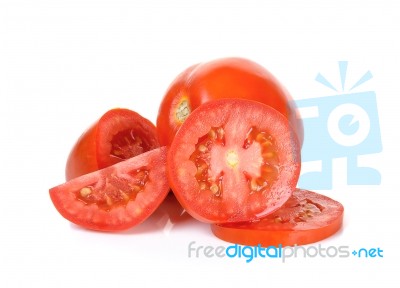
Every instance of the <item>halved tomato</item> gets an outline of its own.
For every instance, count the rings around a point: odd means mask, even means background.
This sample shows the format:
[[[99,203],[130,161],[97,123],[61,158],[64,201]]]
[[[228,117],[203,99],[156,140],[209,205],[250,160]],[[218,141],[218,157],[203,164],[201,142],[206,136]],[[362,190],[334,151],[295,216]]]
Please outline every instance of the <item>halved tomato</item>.
[[[116,108],[107,112],[98,120],[85,132],[81,136],[76,143],[71,151],[67,161],[66,170],[66,181],[74,178],[109,166],[159,147],[155,125],[137,113],[128,109]]]
[[[281,83],[266,69],[260,65],[250,60],[244,58],[230,57],[197,64],[188,68],[176,77],[168,88],[163,99],[159,109],[157,121],[158,135],[161,145],[170,145],[175,135],[183,123],[191,112],[204,103],[214,100],[229,98],[252,100],[263,103],[275,109],[281,113],[289,120],[297,135],[300,143],[303,141],[303,127],[302,122],[298,115],[295,105],[291,96]]]
[[[300,245],[313,243],[324,239],[332,235],[339,230],[342,225],[344,208],[340,203],[330,198],[311,191],[296,189],[291,197],[280,209],[256,222],[250,223],[233,223],[212,225],[212,230],[215,235],[222,240],[243,245],[256,246],[260,244],[262,247],[275,246],[281,245],[286,246]]]
[[[191,113],[178,132],[168,152],[168,175],[171,187],[177,198],[182,205],[193,217],[205,222],[218,223],[256,220],[278,209],[290,196],[296,185],[299,176],[300,164],[300,147],[297,138],[288,121],[281,113],[266,105],[254,101],[239,99],[224,99],[209,102],[199,107]]]
[[[106,231],[116,231],[130,228],[142,222],[154,212],[169,192],[169,188],[166,173],[166,148],[162,147],[142,154],[111,166],[73,179],[66,183],[50,189],[50,195],[54,205],[61,215],[68,220],[87,229]]]

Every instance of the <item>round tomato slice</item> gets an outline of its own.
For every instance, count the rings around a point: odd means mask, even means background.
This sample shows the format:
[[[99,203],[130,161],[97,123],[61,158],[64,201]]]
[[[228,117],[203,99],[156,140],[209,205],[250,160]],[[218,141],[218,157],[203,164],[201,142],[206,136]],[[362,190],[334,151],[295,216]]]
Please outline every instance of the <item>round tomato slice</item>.
[[[286,246],[301,245],[313,243],[324,239],[332,235],[339,230],[342,225],[344,208],[339,202],[320,194],[306,190],[296,189],[291,197],[280,209],[256,222],[250,223],[238,223],[220,224],[212,225],[212,232],[219,238],[225,241],[244,245],[255,246],[260,245],[264,247],[281,245]]]
[[[300,147],[296,137],[287,119],[278,112],[270,107],[254,101],[238,99],[224,99],[209,102],[197,108],[186,120],[178,132],[168,152],[168,174],[171,187],[177,198],[185,209],[194,217],[205,222],[219,223],[239,221],[248,221],[260,218],[278,209],[290,196],[296,185],[299,176],[300,164]]]
[[[117,108],[107,112],[98,120],[85,132],[81,136],[76,143],[71,151],[67,161],[66,170],[66,181],[74,178],[109,166],[159,147],[155,126],[151,122],[135,112],[127,109]]]
[[[158,135],[161,145],[170,145],[177,132],[190,113],[198,107],[203,104],[210,101],[219,99],[232,98],[252,100],[263,103],[275,109],[281,113],[289,120],[297,135],[301,144],[303,141],[303,127],[302,122],[297,113],[296,107],[290,94],[270,72],[260,65],[250,60],[242,58],[222,58],[211,61],[197,64],[190,67],[176,77],[167,90],[159,108],[157,121]]]
[[[169,192],[169,188],[166,173],[166,148],[162,147],[145,153],[114,165],[73,179],[66,183],[50,189],[50,196],[54,205],[61,215],[68,220],[87,229],[106,231],[116,231],[130,228],[142,222],[154,212]]]

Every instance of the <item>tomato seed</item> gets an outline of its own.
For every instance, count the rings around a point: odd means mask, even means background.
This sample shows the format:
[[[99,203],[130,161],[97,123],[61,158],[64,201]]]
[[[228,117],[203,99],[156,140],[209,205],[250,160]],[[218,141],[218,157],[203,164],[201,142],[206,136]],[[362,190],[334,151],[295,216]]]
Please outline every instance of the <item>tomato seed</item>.
[[[123,200],[127,202],[128,200],[129,202],[129,198],[130,199],[128,194],[127,194],[121,190],[119,190],[120,195],[122,196]]]
[[[85,187],[80,190],[80,194],[82,197],[86,197],[92,193],[92,189],[88,187]]]
[[[259,132],[261,133],[258,133],[255,139],[257,142],[261,143],[261,142],[266,145],[272,145],[272,143],[273,142],[269,141],[270,136],[268,136],[268,134],[264,132]]]
[[[217,139],[217,136],[216,132],[212,129],[211,129],[208,134],[209,138],[213,141]]]
[[[142,189],[142,187],[137,185],[129,185],[131,189],[132,192],[137,193],[141,191]]]
[[[220,128],[217,128],[217,138],[221,140],[225,139],[224,138],[224,135],[225,133],[223,128],[222,127],[218,127]]]
[[[199,185],[201,190],[206,190],[207,188],[207,186],[205,182],[200,182],[200,184]]]
[[[108,206],[112,206],[113,202],[111,198],[106,194],[105,195],[105,200]]]
[[[219,189],[218,185],[214,184],[213,183],[210,187],[210,189],[213,194],[217,194],[219,191]]]
[[[275,154],[274,152],[265,152],[267,153],[263,153],[262,156],[268,158],[272,158],[276,155]]]
[[[200,146],[199,144],[198,150],[202,153],[204,153],[208,150],[206,146],[202,144]]]
[[[113,156],[118,156],[118,157],[123,155],[123,154],[120,150],[114,149],[111,154],[115,155]]]

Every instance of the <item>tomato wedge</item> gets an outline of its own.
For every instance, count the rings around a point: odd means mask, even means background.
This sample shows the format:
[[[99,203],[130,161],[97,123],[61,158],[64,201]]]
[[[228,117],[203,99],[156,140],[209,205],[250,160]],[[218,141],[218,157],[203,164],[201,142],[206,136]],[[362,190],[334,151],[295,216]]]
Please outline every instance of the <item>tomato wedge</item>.
[[[235,57],[228,57],[202,63],[199,63],[188,68],[176,77],[170,85],[167,90],[160,106],[157,119],[158,135],[161,145],[170,145],[174,137],[179,129],[191,112],[201,105],[209,101],[227,98],[232,98],[252,100],[263,103],[275,109],[281,113],[289,120],[297,135],[301,144],[303,141],[303,127],[302,122],[298,115],[296,107],[291,96],[288,92],[274,76],[266,69],[260,65],[248,59]]]
[[[208,102],[197,108],[186,120],[178,132],[168,152],[168,175],[171,187],[180,203],[193,217],[205,222],[218,223],[256,220],[278,209],[291,195],[295,188],[299,176],[300,164],[300,147],[297,138],[288,121],[284,116],[269,106],[254,101],[239,99],[225,99]]]
[[[66,183],[50,189],[50,196],[54,205],[61,215],[68,220],[87,229],[106,231],[116,231],[130,228],[142,222],[154,212],[169,192],[169,188],[166,173],[166,148],[162,147],[145,153],[114,165],[73,179]]]
[[[81,136],[76,143],[71,151],[67,161],[66,170],[66,181],[74,178],[109,166],[159,147],[155,126],[151,122],[135,112],[127,109],[117,108],[107,112],[98,120],[85,132]]]
[[[262,247],[275,246],[281,245],[286,246],[300,245],[313,243],[324,239],[332,235],[338,231],[342,225],[344,208],[340,203],[330,198],[320,194],[306,190],[296,189],[291,197],[280,209],[256,222],[250,223],[238,223],[220,224],[212,225],[212,232],[219,238],[225,241],[244,245],[253,246],[261,245]]]

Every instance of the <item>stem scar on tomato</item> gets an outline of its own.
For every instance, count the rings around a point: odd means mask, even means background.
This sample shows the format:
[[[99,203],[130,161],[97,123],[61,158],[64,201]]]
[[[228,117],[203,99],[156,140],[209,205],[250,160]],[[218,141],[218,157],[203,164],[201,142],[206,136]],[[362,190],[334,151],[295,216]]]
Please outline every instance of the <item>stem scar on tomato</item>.
[[[191,111],[190,103],[188,98],[184,96],[180,99],[180,102],[178,103],[174,112],[175,112],[175,119],[176,119],[178,123],[182,124],[187,118],[190,115]]]

